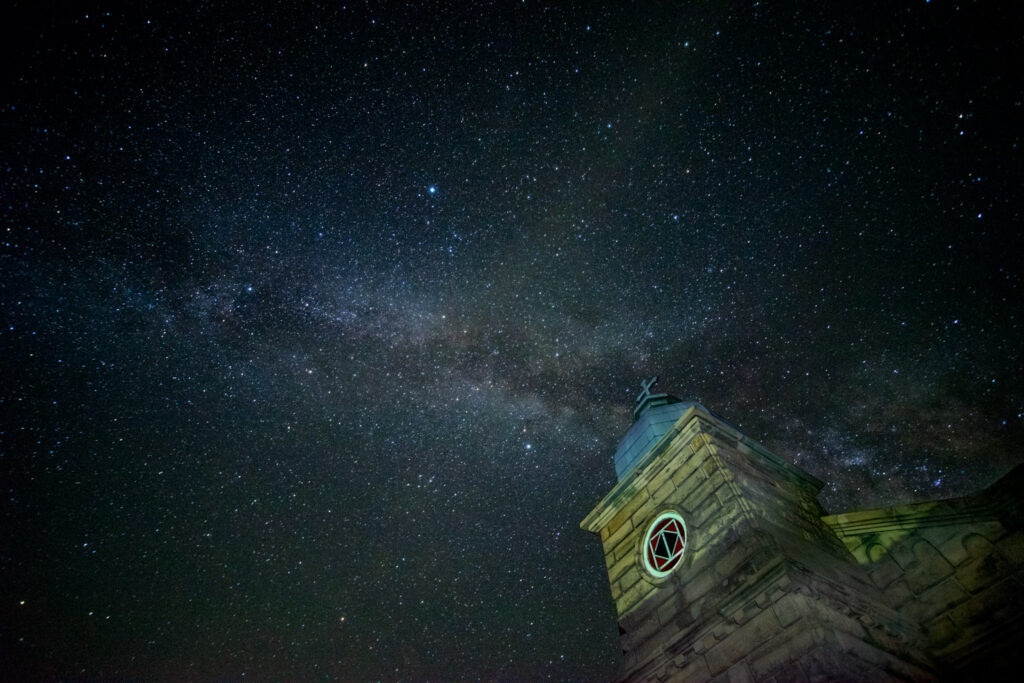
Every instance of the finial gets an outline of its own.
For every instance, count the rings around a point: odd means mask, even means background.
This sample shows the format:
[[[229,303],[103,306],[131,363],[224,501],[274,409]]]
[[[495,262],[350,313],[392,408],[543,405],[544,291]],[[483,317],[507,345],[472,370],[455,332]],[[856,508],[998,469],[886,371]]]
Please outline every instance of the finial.
[[[650,380],[641,382],[643,390],[641,394],[637,398],[635,402],[638,404],[642,402],[646,398],[650,397],[652,395],[650,390],[658,381],[658,376],[653,376]]]

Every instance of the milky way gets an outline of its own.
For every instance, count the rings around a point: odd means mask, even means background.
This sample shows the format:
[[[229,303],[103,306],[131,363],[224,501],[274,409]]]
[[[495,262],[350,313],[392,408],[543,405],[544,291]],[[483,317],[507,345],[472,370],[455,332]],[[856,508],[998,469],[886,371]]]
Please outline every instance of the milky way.
[[[661,389],[708,406],[826,483],[820,500],[831,511],[961,495],[989,484],[1022,458],[1022,152],[1021,9],[923,1],[839,10],[782,3],[659,3],[647,8],[535,2],[296,7],[292,2],[251,11],[209,5],[22,7],[4,19],[0,272],[0,479],[5,490],[0,551],[0,657],[6,670],[34,677],[174,679],[608,679],[618,672],[617,632],[599,542],[577,524],[616,482],[611,455],[630,422],[640,380],[658,373]]]

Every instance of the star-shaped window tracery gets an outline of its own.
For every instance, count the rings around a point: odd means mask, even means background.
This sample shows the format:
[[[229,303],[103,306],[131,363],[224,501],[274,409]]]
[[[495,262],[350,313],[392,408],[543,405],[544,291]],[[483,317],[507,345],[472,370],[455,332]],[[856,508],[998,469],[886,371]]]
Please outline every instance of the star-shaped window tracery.
[[[648,533],[645,545],[646,565],[655,574],[664,575],[673,570],[678,564],[685,550],[685,528],[680,518],[673,513],[667,513],[658,519]]]

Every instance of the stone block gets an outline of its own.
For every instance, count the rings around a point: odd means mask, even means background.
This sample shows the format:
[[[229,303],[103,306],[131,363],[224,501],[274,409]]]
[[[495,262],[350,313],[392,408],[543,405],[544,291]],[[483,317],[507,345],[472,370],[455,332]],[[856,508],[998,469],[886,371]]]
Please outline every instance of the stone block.
[[[728,486],[720,486],[715,492],[715,496],[719,505],[724,507],[734,502],[737,496],[734,490]]]
[[[608,572],[610,583],[620,579],[628,568],[636,565],[636,560],[635,556],[631,554],[623,557],[617,560],[613,560],[611,555],[605,557],[608,562]]]
[[[627,501],[619,511],[608,524],[609,532],[612,536],[628,520],[629,520],[633,513],[649,500],[649,496],[644,491],[637,491],[635,495]]]
[[[610,533],[606,542],[603,544],[606,554],[613,554],[619,545],[633,530],[632,523],[627,520],[625,524],[620,524],[614,533]],[[611,527],[604,527],[607,529]]]
[[[690,659],[686,665],[677,672],[670,680],[683,682],[686,681],[706,681],[712,677],[704,657],[695,657]]]
[[[940,615],[925,625],[929,648],[935,650],[944,647],[955,639],[959,630],[956,624],[946,615]]]
[[[620,579],[613,584],[613,595],[622,596],[626,594],[638,584],[642,583],[647,586],[652,586],[638,570],[630,571],[627,570]]]
[[[905,569],[911,565],[915,559],[913,547],[920,538],[915,531],[908,531],[900,529],[882,531],[874,535],[875,541],[885,547],[896,562]]]
[[[632,587],[643,580],[643,575],[640,569],[634,563],[630,562],[618,580],[618,583],[621,587],[623,593],[627,592]]]
[[[895,581],[885,588],[883,594],[886,599],[886,603],[891,607],[896,609],[900,609],[916,596],[910,589],[904,579],[900,579]]]
[[[718,558],[714,564],[715,573],[719,578],[732,580],[742,578],[737,574],[744,574],[750,571],[740,571],[758,551],[757,547],[745,542],[737,536],[728,533],[726,538],[716,552]]]
[[[772,607],[780,623],[783,627],[787,627],[796,621],[807,612],[804,602],[806,599],[795,594],[786,594],[773,604]]]
[[[833,644],[826,644],[801,657],[800,662],[809,680],[814,681],[847,682],[877,680],[887,680],[879,667],[860,661],[849,653],[839,649]]]
[[[620,619],[620,626],[625,632],[624,637],[627,638],[630,644],[630,649],[636,649],[637,645],[648,639],[652,635],[658,632],[661,628],[661,624],[657,621],[656,616],[652,610],[643,610],[632,613],[626,618]]]
[[[871,580],[878,587],[883,589],[904,575],[904,571],[888,553],[883,550],[876,560],[868,569]],[[882,548],[876,543],[873,548]]]
[[[809,680],[798,662],[789,662],[781,668],[776,676],[771,679],[774,683],[808,683]]]
[[[948,539],[936,547],[949,563],[955,567],[967,560],[969,556],[963,542],[963,532],[959,531],[948,538]]]
[[[715,490],[725,482],[720,470],[716,470],[712,475],[688,490],[684,488],[686,481],[680,488],[681,501],[688,509],[695,510],[707,509],[712,510],[718,510],[717,500],[713,498]]]
[[[643,600],[649,597],[656,589],[653,585],[646,580],[642,578],[627,589],[618,591],[618,598],[613,595],[620,615],[624,614]],[[613,594],[617,592],[613,587]],[[619,586],[621,582],[614,585]]]
[[[682,587],[682,591],[688,601],[693,602],[706,595],[720,583],[720,579],[714,573],[713,567],[705,566],[690,578],[686,580]]]
[[[968,592],[977,593],[1013,571],[1009,563],[998,550],[993,550],[989,554],[971,559],[959,567],[956,571],[956,576],[960,583]]]
[[[720,509],[711,509],[699,510],[695,515],[695,522],[692,526],[700,531],[702,538],[702,545],[707,546],[712,543],[717,543],[724,534],[732,530],[736,525],[736,515]]]
[[[965,552],[969,558],[978,558],[989,554],[992,550],[993,545],[991,541],[983,535],[972,530],[972,532],[965,534],[961,539]]]
[[[1017,530],[1012,533],[1003,537],[998,541],[997,546],[999,550],[1010,563],[1018,567],[1024,565],[1024,532]]]
[[[823,631],[819,628],[810,626],[807,621],[793,624],[760,646],[751,649],[747,660],[755,680],[765,680],[774,676],[780,681],[791,680],[784,673],[792,670],[801,656],[815,647],[823,639]]]
[[[693,649],[696,654],[702,655],[709,649],[717,643],[716,639],[709,632],[694,641]]]
[[[982,536],[991,543],[996,543],[1007,534],[1006,530],[1000,521],[993,520],[973,523],[971,526],[971,531]]]
[[[754,679],[747,664],[741,661],[729,668],[727,672],[727,680],[731,683],[753,683]]]
[[[1002,611],[1010,611],[1019,612],[1023,607],[1024,599],[1022,595],[1020,583],[1012,578],[1005,578],[974,595],[969,599],[948,612],[948,616],[962,629],[975,623],[992,621],[994,615]]]
[[[665,481],[652,495],[652,501],[655,501],[659,504],[676,502],[676,499],[682,497],[677,490],[677,486],[672,481]]]
[[[771,605],[774,601],[770,596],[768,591],[766,590],[760,593],[755,597],[754,602],[758,608],[764,609]]]
[[[649,495],[656,497],[656,493],[665,483],[672,483],[672,476],[678,468],[671,466],[667,464],[648,482],[645,487]]]
[[[704,458],[692,457],[683,462],[680,466],[673,471],[670,476],[671,481],[677,485],[690,478],[695,477],[694,482],[691,486],[706,478],[706,474],[702,468]]]
[[[914,561],[905,567],[905,579],[913,592],[920,593],[937,584],[943,579],[953,573],[953,567],[934,546],[924,539],[918,539],[913,546]]]
[[[709,480],[704,480],[688,491],[678,489],[676,500],[683,508],[690,510],[692,515],[702,514],[702,520],[708,517],[701,513],[710,512],[714,515],[719,515],[721,508],[714,497],[714,486],[720,483]]]
[[[854,611],[847,606],[845,596],[840,594],[824,595],[815,599],[806,599],[806,611],[808,615],[815,623],[826,624],[833,630],[848,633],[858,638],[865,637],[867,630]]]
[[[860,638],[837,631],[832,634],[835,646],[822,648],[822,652],[830,652],[831,656],[823,660],[827,664],[821,669],[826,678],[816,677],[810,665],[804,664],[810,679],[835,680],[835,671],[842,671],[842,680],[860,681],[865,680],[888,680],[893,678],[905,680],[918,681],[932,680],[933,676],[913,661],[903,659],[891,653],[880,649]]]
[[[900,610],[910,618],[918,623],[922,623],[948,611],[970,597],[954,576],[950,576],[945,580],[916,596],[905,604]]]
[[[693,620],[687,608],[687,603],[680,595],[676,594],[671,596],[656,608],[657,620],[664,625],[673,624],[683,626],[681,625],[692,623]]]
[[[736,625],[730,621],[725,621],[723,620],[716,624],[711,631],[712,635],[716,641],[722,641],[724,640],[737,629]]]
[[[755,604],[751,603],[734,610],[730,615],[732,622],[737,625],[742,625],[748,621],[760,611]]]
[[[644,530],[635,528],[631,532],[620,541],[614,548],[611,555],[616,563],[626,556],[635,556],[638,550],[640,539],[640,535]]]
[[[727,669],[734,663],[741,660],[749,653],[751,648],[755,647],[775,636],[781,627],[777,618],[772,610],[764,610],[741,627],[732,632],[723,640],[708,651],[706,655],[708,667],[712,675],[716,675]]]
[[[617,562],[613,554],[609,552],[604,557],[607,571],[610,573],[613,568]]]
[[[675,502],[671,495],[664,498],[649,498],[646,503],[638,508],[631,517],[630,522],[639,535],[644,533],[649,525],[653,520],[659,507]]]
[[[934,547],[939,549],[952,539],[962,535],[961,525],[955,524],[940,526],[922,527],[917,529],[917,533],[925,540],[932,544]]]

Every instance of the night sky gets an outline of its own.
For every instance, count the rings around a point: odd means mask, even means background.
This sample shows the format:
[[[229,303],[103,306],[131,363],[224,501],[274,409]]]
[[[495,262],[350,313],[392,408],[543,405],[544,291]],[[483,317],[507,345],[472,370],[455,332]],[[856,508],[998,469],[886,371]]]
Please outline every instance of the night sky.
[[[456,2],[240,9],[239,3],[58,5],[34,1],[4,12],[0,140],[0,662],[9,676],[85,679],[609,679],[619,671],[617,631],[599,540],[577,525],[616,482],[611,455],[628,426],[641,380],[657,373],[661,390],[703,403],[827,484],[820,501],[831,511],[962,495],[991,483],[1024,457],[1022,163],[1022,10],[1019,2],[885,3],[660,2],[631,5]]]

